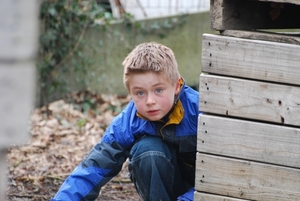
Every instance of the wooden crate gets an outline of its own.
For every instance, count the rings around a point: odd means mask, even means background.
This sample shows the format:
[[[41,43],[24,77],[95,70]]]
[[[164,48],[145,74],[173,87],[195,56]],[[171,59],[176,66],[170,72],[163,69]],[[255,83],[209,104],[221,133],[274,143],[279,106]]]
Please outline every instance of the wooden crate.
[[[225,201],[254,200],[269,201],[300,200],[300,46],[297,41],[292,39],[294,37],[277,35],[264,33],[241,32],[237,33],[244,38],[210,34],[204,34],[202,44],[202,73],[200,77],[200,109],[204,114],[199,115],[198,131],[196,179],[195,184],[196,191],[194,200],[209,201]],[[238,34],[229,31],[230,34]]]
[[[241,30],[264,29],[277,29],[300,28],[300,0],[211,0],[210,11],[211,25],[211,29],[216,30]]]

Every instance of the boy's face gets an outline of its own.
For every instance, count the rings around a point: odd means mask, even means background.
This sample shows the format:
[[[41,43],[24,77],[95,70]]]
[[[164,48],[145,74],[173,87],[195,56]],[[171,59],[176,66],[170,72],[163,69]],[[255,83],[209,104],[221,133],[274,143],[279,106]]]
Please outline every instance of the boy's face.
[[[132,75],[129,81],[129,92],[134,102],[138,112],[143,116],[152,121],[160,120],[162,118],[168,113],[173,106],[174,102],[174,96],[179,93],[180,89],[180,84],[179,80],[174,86],[161,75],[156,73],[150,72],[146,73],[136,74]]]

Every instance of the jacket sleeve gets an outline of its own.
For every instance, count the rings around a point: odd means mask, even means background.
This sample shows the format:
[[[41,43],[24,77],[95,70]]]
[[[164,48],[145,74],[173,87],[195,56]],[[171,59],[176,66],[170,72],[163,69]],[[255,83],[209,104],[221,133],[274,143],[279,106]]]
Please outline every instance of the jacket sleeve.
[[[105,142],[103,139],[100,143],[96,144],[86,157],[74,170],[68,177],[64,182],[55,196],[51,201],[90,201],[94,200],[98,197],[101,187],[109,181],[113,177],[117,175],[120,171],[124,162],[128,155],[126,149],[119,144],[115,141],[111,141]]]
[[[122,166],[128,156],[128,151],[134,142],[134,138],[131,129],[131,115],[135,116],[134,104],[131,101],[126,108],[122,112],[122,113],[116,116],[106,130],[104,135],[99,143],[95,145],[85,158],[73,171],[64,182],[55,196],[51,201],[90,201],[94,200],[98,197],[101,187],[107,183],[111,179],[119,173],[122,168]]]
[[[192,187],[189,191],[182,195],[177,198],[178,201],[193,201],[194,199],[194,195],[195,189],[193,188]]]

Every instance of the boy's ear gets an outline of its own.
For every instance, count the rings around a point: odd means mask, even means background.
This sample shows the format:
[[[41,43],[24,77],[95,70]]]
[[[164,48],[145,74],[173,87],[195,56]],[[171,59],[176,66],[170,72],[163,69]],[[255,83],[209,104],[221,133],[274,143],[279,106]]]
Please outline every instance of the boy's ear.
[[[175,93],[177,96],[179,94],[181,87],[181,78],[179,78],[176,84]]]

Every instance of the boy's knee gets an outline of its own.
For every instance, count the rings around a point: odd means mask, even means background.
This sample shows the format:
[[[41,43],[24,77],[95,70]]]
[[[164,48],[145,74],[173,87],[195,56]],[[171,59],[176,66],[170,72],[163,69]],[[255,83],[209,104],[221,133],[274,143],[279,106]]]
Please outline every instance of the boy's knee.
[[[145,136],[143,137],[135,143],[131,149],[130,153],[130,157],[133,157],[138,156],[142,154],[144,154],[148,152],[159,152],[163,153],[167,156],[170,156],[171,154],[170,146],[161,139],[161,138],[153,136]]]

